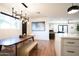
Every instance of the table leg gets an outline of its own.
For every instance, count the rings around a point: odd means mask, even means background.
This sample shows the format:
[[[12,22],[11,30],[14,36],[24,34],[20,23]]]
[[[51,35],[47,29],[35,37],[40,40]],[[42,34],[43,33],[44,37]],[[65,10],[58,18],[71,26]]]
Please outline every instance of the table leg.
[[[34,42],[34,37],[32,37],[32,38]]]
[[[2,45],[0,45],[0,50],[1,52]]]
[[[17,43],[15,46],[15,54],[17,57]]]

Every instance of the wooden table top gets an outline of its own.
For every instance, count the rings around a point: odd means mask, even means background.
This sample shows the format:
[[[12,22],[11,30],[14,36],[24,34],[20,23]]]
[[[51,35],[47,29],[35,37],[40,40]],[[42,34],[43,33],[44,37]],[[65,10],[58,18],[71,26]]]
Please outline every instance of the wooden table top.
[[[0,39],[0,45],[8,46],[11,45],[17,44],[24,41],[29,39],[34,37],[30,35],[28,35],[22,38],[19,38],[19,36],[15,36],[8,38],[4,39]]]

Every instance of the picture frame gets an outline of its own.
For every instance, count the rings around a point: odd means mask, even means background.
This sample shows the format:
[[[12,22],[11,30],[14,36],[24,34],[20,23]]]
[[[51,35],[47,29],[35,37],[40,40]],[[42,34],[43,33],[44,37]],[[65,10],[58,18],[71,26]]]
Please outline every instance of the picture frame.
[[[32,31],[45,31],[45,22],[43,21],[41,22],[32,22]]]

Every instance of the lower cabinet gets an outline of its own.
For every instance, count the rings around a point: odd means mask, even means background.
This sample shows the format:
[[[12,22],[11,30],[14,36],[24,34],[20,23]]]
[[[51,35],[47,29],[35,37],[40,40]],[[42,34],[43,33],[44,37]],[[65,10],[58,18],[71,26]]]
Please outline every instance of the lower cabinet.
[[[61,41],[61,55],[64,56],[79,56],[79,39],[71,38],[73,39],[67,38],[68,39],[63,38]]]

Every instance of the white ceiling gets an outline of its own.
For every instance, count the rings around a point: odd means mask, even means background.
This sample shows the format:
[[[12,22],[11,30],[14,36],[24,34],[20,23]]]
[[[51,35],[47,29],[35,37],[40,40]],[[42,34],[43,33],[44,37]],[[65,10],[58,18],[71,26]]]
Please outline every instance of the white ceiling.
[[[27,13],[28,16],[29,14],[29,16],[34,18],[39,17],[45,17],[43,16],[52,17],[56,17],[54,18],[59,17],[69,17],[67,16],[72,17],[70,16],[75,17],[79,17],[79,13],[74,14],[72,15],[68,15],[67,10],[70,6],[72,6],[72,3],[25,3],[28,7],[29,8],[25,8],[21,3],[15,3],[17,4],[12,3],[6,4],[8,3],[4,4],[5,5],[10,6],[15,8],[15,11],[16,9],[19,13],[22,9],[23,11],[23,13]],[[79,5],[79,3],[74,3],[73,5]]]

